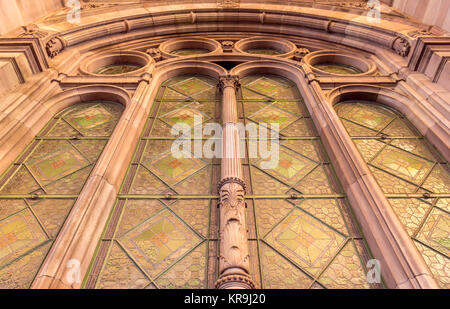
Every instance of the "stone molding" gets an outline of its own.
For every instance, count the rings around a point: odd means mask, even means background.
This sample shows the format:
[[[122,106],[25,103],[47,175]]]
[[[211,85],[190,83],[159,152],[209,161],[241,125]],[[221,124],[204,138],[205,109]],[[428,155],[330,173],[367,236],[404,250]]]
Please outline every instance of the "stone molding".
[[[340,74],[325,72],[313,66],[316,64],[321,63],[325,63],[330,62],[340,64],[353,66],[362,71],[362,73],[356,74],[351,74],[352,77],[357,77],[374,75],[378,69],[375,63],[371,60],[360,55],[354,53],[346,52],[335,50],[321,50],[311,53],[307,53],[303,58],[303,62],[307,64],[314,73],[322,75],[346,77],[350,75],[344,74]]]
[[[284,12],[273,10],[264,10],[264,23],[261,25],[261,11],[241,8],[238,10],[230,8],[218,15],[215,10],[207,9],[199,11],[191,9],[161,13],[155,16],[128,16],[121,21],[113,20],[106,20],[93,24],[85,25],[55,34],[53,38],[47,43],[47,51],[49,56],[54,57],[67,48],[86,43],[91,40],[123,36],[133,37],[146,29],[151,29],[152,35],[178,33],[182,24],[184,32],[198,32],[204,29],[218,28],[222,31],[247,31],[252,29],[257,32],[301,33],[306,34],[310,37],[318,37],[328,33],[343,37],[342,43],[349,46],[354,42],[359,42],[363,41],[367,44],[389,49],[403,57],[408,56],[413,39],[401,34],[379,28],[369,28],[365,25],[352,21],[347,21],[340,19],[332,19],[318,15]],[[111,40],[107,40],[104,44],[111,44]]]

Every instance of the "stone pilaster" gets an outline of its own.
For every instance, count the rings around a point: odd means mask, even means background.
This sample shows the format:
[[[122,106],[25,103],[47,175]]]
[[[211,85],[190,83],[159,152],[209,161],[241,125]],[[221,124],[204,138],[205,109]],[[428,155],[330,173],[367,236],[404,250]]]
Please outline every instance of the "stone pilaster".
[[[249,257],[247,231],[245,209],[246,208],[245,199],[246,188],[242,176],[242,170],[241,161],[239,155],[239,134],[237,126],[238,120],[237,113],[236,90],[239,87],[238,76],[224,76],[220,78],[220,86],[222,93],[223,151],[221,171],[221,180],[218,186],[220,198],[220,232],[219,278],[216,284],[216,288],[221,289],[251,289],[256,287],[249,275]]]

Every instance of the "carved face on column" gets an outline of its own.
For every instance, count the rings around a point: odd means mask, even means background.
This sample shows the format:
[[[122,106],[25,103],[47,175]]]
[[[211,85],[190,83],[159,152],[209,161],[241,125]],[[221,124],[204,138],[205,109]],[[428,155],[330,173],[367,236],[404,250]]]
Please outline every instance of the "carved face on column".
[[[223,184],[219,190],[220,196],[221,218],[220,227],[221,245],[220,256],[221,272],[231,269],[233,273],[239,268],[242,275],[248,274],[249,268],[249,260],[246,227],[245,208],[245,199],[244,201],[245,189],[241,183],[229,181]]]
[[[224,218],[226,222],[232,220],[242,221],[241,220],[239,212],[240,208],[244,208],[245,210],[245,206],[244,197],[245,191],[241,184],[231,182],[223,185],[220,189],[220,207],[223,208],[226,214]]]

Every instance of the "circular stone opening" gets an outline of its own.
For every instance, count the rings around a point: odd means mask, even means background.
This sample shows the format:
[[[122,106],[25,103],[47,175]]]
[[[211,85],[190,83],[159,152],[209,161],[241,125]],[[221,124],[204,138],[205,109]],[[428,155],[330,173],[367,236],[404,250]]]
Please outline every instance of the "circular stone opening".
[[[351,54],[348,54],[336,51],[319,51],[308,54],[304,57],[304,61],[309,65],[314,72],[319,74],[343,76],[348,75],[356,75],[360,76],[373,74],[377,68],[375,64],[370,60],[360,56]]]
[[[83,62],[80,68],[81,72],[88,75],[102,76],[109,75],[119,76],[130,75],[135,75],[144,71],[152,64],[153,60],[152,58],[144,53],[136,51],[115,51],[97,55],[96,55],[84,61]]]
[[[250,54],[256,54],[270,56],[276,56],[286,58],[292,56],[296,49],[296,45],[286,40],[282,39],[271,40],[263,37],[253,37],[238,41],[235,45],[235,47],[238,52]]]
[[[161,44],[159,48],[163,56],[167,58],[180,57],[184,57],[196,55],[204,55],[213,53],[217,53],[221,52],[221,47],[220,43],[216,41],[211,39],[201,38],[190,38],[188,39],[175,39],[169,40]]]

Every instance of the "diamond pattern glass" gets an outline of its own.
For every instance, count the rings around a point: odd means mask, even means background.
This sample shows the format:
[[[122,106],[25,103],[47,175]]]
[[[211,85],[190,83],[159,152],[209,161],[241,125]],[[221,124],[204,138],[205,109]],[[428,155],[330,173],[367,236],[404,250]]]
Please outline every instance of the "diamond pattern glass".
[[[257,238],[259,259],[252,260],[259,268],[253,278],[261,288],[379,288],[383,285],[367,284],[365,265],[370,254],[363,244],[364,240],[347,204],[345,197],[336,178],[305,105],[298,93],[297,87],[291,82],[278,76],[266,75],[248,76],[241,80],[242,85],[239,106],[242,115],[241,122],[264,124],[270,128],[270,124],[278,123],[280,136],[278,165],[270,169],[264,169],[262,163],[269,161],[259,155],[255,158],[249,157],[248,162],[243,164],[244,174],[248,175],[246,181],[250,184],[249,189],[253,195],[251,199],[247,198],[249,239]],[[256,138],[260,142],[268,142],[264,139]],[[250,135],[246,146],[250,147]],[[296,195],[297,199],[285,198]]]
[[[120,117],[123,110],[122,104],[100,101],[80,103],[66,109],[56,115],[17,159],[0,179],[0,246],[0,288],[28,288],[70,211],[75,201]]]
[[[220,116],[217,112],[216,80],[198,74],[173,77],[162,84],[149,118],[124,181],[109,223],[100,244],[99,254],[94,257],[94,266],[88,277],[86,288],[209,288],[213,287],[216,279],[217,259],[208,259],[208,254],[215,256],[217,246],[216,224],[217,209],[211,206],[217,204],[215,200],[217,178],[220,173],[220,161],[196,155],[193,148],[187,150],[187,155],[180,158],[173,155],[172,148],[176,136],[171,134],[171,129],[174,125],[182,123],[193,129],[197,129],[212,121],[220,123]],[[188,140],[190,147],[196,144],[203,148],[206,141],[192,134]],[[178,55],[189,55],[196,51],[185,51],[179,51]],[[129,269],[129,276],[123,269]]]
[[[373,102],[360,102],[351,101],[338,104],[336,110],[368,165],[383,191],[388,195],[395,194],[395,198],[389,198],[390,203],[397,216],[423,256],[427,264],[442,288],[449,288],[450,284],[449,254],[450,250],[450,216],[443,199],[434,198],[432,194],[450,194],[450,172],[448,164],[402,115]]]

